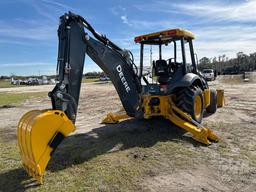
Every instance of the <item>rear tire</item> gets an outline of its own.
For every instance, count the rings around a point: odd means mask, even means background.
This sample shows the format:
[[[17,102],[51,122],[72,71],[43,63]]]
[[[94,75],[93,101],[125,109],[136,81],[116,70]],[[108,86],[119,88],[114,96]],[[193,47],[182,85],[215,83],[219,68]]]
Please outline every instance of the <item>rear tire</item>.
[[[217,91],[213,89],[211,89],[210,92],[210,104],[206,109],[207,113],[213,114],[214,113],[217,111]]]
[[[191,115],[192,118],[199,123],[203,122],[202,121],[204,109],[204,105],[203,92],[201,88],[194,86],[190,87],[183,88],[177,93],[176,102],[177,107]]]

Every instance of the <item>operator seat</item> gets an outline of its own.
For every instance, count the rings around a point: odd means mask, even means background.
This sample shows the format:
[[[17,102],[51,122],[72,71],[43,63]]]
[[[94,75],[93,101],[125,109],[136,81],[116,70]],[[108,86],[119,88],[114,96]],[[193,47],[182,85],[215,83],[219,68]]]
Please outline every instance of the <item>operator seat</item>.
[[[158,78],[158,82],[161,84],[166,84],[168,82],[170,75],[169,76],[169,71],[168,66],[166,60],[155,60],[157,61],[153,61],[153,65],[155,74]]]

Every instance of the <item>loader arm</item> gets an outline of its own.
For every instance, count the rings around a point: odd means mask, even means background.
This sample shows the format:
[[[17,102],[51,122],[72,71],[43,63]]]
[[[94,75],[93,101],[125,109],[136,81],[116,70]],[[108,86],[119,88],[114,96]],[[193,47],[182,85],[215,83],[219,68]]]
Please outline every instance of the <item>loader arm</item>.
[[[136,68],[131,57],[131,53],[128,51],[120,48],[104,36],[96,32],[85,19],[70,12],[60,17],[60,23],[58,31],[59,40],[57,74],[57,80],[60,81],[56,85],[52,92],[48,93],[52,101],[52,106],[54,110],[60,110],[65,112],[69,119],[75,122],[77,109],[78,104],[85,56],[86,54],[108,75],[114,86],[119,96],[123,106],[126,112],[129,116],[134,117],[140,101],[141,84],[134,68]],[[96,38],[93,38],[83,30],[86,29]]]

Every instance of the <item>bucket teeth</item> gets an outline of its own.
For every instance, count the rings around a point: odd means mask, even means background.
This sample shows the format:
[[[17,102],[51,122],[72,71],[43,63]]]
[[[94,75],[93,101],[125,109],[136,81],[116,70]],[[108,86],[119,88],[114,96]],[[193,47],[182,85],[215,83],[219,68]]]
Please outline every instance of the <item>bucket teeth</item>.
[[[25,114],[21,119],[18,125],[17,136],[18,134],[18,143],[20,151],[23,166],[26,171],[30,176],[34,178],[42,185],[44,172],[53,152],[64,137],[75,130],[75,126],[73,124],[63,112],[58,110],[44,110],[42,111],[38,110],[34,110]],[[56,135],[62,135],[61,140],[58,137],[58,142],[56,136]]]

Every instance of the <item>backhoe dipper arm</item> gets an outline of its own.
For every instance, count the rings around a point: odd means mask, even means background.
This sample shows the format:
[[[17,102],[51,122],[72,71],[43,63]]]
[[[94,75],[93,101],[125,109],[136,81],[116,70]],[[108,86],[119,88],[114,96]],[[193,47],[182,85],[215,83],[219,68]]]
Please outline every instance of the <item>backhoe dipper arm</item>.
[[[123,106],[127,114],[132,117],[135,116],[140,100],[141,84],[137,75],[134,70],[135,66],[131,57],[131,53],[128,51],[120,48],[104,36],[96,32],[85,19],[70,12],[60,17],[60,23],[58,31],[59,40],[57,72],[57,78],[58,82],[53,90],[48,94],[51,97],[53,109],[61,110],[65,112],[69,119],[75,122],[80,92],[84,64],[85,54],[86,54],[108,75],[114,86],[119,96]],[[84,28],[90,31],[93,35],[95,39],[85,33]]]

